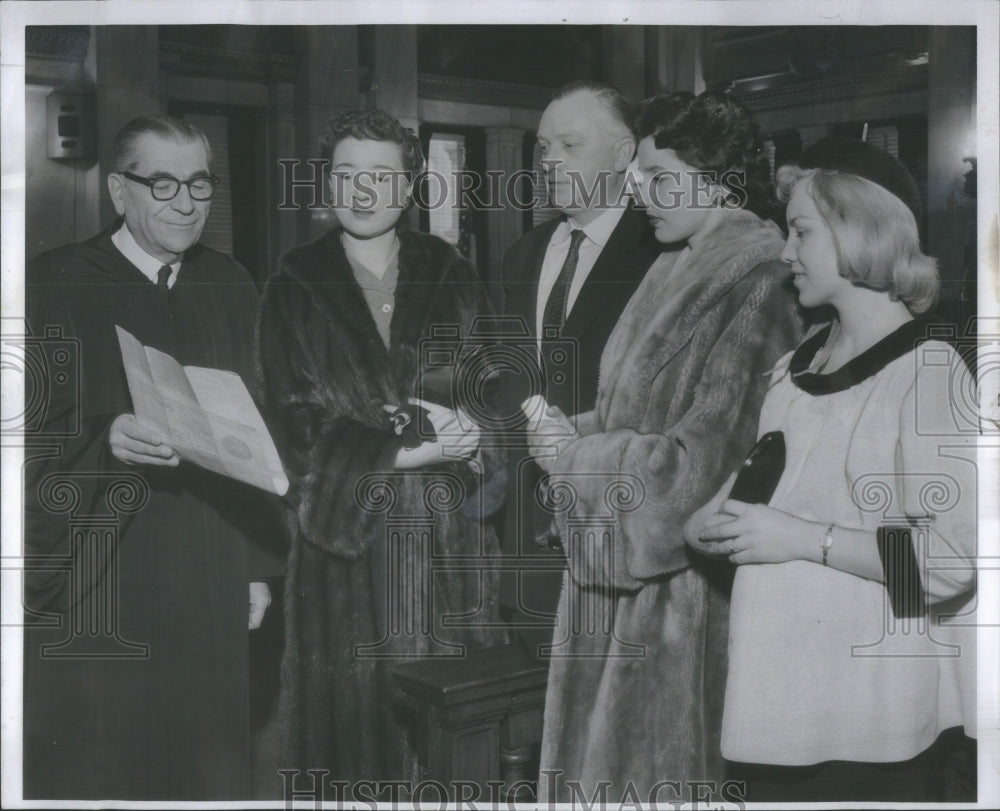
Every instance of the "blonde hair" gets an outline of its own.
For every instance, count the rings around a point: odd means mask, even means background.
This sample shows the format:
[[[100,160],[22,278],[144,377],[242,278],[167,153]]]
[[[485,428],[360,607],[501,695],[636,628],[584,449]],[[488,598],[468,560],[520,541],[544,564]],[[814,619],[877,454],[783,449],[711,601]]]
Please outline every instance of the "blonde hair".
[[[921,252],[917,225],[912,212],[900,199],[883,187],[859,175],[823,169],[803,169],[795,165],[783,165],[776,172],[777,198],[786,204],[795,188],[801,181],[832,233],[840,275],[855,284],[888,293],[892,299],[902,301],[913,314],[925,313],[935,304],[941,289],[936,259]]]

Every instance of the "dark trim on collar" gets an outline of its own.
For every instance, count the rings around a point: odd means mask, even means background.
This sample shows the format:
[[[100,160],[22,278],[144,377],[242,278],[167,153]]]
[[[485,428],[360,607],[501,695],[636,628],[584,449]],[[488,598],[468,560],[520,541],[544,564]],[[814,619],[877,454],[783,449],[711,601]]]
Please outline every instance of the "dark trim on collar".
[[[789,366],[792,381],[803,391],[814,396],[820,396],[844,391],[879,372],[891,362],[915,349],[918,341],[926,337],[926,325],[922,320],[914,319],[904,324],[838,369],[828,374],[813,373],[808,371],[818,351],[826,344],[833,326],[832,322],[802,343],[793,354]]]

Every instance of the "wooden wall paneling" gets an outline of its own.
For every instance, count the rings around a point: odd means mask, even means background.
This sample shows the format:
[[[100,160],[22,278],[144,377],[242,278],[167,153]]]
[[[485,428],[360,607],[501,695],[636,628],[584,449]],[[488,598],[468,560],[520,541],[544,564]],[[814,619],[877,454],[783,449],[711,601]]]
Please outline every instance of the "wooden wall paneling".
[[[295,87],[295,118],[296,140],[294,157],[304,160],[319,157],[319,140],[330,116],[361,105],[360,80],[361,70],[358,57],[358,26],[307,26],[298,30],[299,67]],[[327,209],[308,209],[304,206],[312,195],[307,189],[296,198],[303,203],[297,214],[297,244],[315,240],[331,227],[334,220],[332,212]],[[303,175],[308,175],[312,167],[304,166],[299,168]]]
[[[975,261],[966,262],[967,248],[974,245],[976,220],[976,200],[966,193],[965,175],[973,167],[963,159],[976,156],[977,148],[975,130],[976,77],[976,33],[973,27],[950,26],[931,28],[929,47],[928,134],[927,223],[927,249],[938,260],[942,283],[942,300],[938,308],[942,315],[955,322],[961,335],[976,312]]]
[[[166,97],[163,91],[159,66],[159,35],[157,26],[107,26],[95,26],[96,38],[96,75],[99,165],[103,177],[111,170],[113,162],[111,152],[114,139],[120,129],[133,117],[154,112],[164,112],[166,108]],[[102,224],[110,222],[115,216],[113,205],[106,191],[102,189],[100,200],[100,219]]]
[[[372,67],[370,94],[376,106],[385,110],[396,117],[406,126],[412,128],[415,132],[419,130],[418,111],[417,31],[416,25],[378,25],[374,28],[374,63]]]
[[[645,56],[643,67],[645,86],[635,91],[634,101],[647,96],[658,95],[678,91],[685,91],[697,94],[706,89],[702,73],[702,29],[697,26],[648,26],[644,33],[643,52]]]
[[[487,228],[489,247],[489,264],[487,269],[480,268],[480,274],[486,281],[494,307],[502,307],[502,262],[505,251],[521,236],[523,229],[523,213],[503,199],[503,205],[487,213]],[[500,170],[505,181],[524,168],[524,130],[512,127],[488,127],[486,131],[486,153],[488,170]],[[506,196],[506,181],[501,196]]]
[[[643,26],[629,25],[602,25],[602,67],[603,79],[617,87],[633,102],[640,100],[646,95],[645,81],[646,71],[645,35]]]

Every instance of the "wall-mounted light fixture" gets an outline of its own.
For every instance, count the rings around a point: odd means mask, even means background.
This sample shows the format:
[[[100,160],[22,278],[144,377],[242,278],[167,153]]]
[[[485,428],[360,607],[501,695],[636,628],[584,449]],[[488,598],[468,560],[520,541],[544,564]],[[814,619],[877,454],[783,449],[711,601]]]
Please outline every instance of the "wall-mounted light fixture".
[[[55,90],[46,97],[46,120],[48,157],[60,159],[91,159],[97,157],[96,130],[96,100],[92,94],[72,93]]]

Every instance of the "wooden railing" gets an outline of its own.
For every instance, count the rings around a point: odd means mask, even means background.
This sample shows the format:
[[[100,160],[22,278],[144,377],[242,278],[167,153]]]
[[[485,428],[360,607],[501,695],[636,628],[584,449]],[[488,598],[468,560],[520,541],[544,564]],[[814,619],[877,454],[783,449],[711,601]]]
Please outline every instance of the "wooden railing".
[[[418,754],[426,777],[447,786],[455,798],[456,781],[472,783],[480,788],[482,797],[498,796],[504,800],[528,800],[534,796],[548,666],[530,659],[518,645],[479,650],[469,650],[462,659],[429,659],[399,665],[394,670],[395,681],[417,708],[421,727],[418,743]]]

